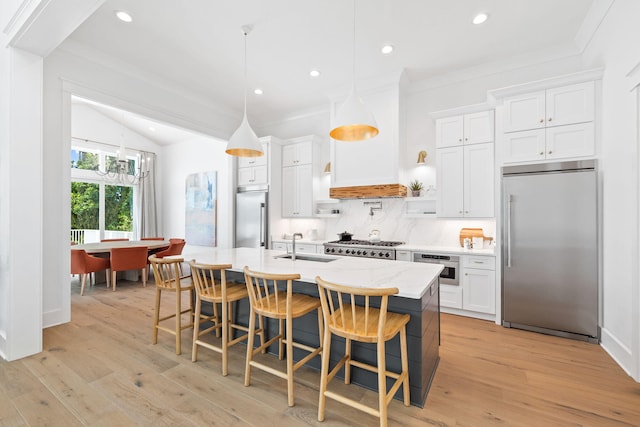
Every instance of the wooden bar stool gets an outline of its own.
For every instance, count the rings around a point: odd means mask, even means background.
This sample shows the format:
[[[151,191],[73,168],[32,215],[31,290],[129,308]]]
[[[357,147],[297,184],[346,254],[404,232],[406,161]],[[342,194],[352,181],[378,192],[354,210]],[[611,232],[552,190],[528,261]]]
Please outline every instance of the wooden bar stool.
[[[181,277],[179,265],[185,260],[179,257],[158,259],[154,254],[148,258],[153,268],[156,286],[153,336],[152,343],[157,345],[158,331],[161,330],[175,335],[176,343],[176,355],[181,354],[181,331],[193,327],[194,313],[194,308],[193,304],[194,296],[194,286],[190,277]],[[176,294],[176,300],[175,311],[171,314],[160,318],[161,294],[164,290]],[[189,291],[189,309],[182,310],[182,303],[181,294],[186,291]],[[161,322],[172,318],[175,318],[175,327],[172,329],[158,324]],[[182,325],[182,314],[189,313],[189,324]]]
[[[403,385],[404,406],[410,405],[406,327],[411,315],[387,312],[388,300],[389,296],[399,293],[397,288],[361,288],[344,286],[324,281],[319,277],[315,277],[318,285],[325,325],[322,360],[318,420],[323,422],[325,415],[325,404],[328,397],[380,418],[380,426],[387,426],[387,415],[388,405],[401,385]],[[355,366],[378,374],[378,388],[379,398],[378,409],[372,408],[338,393],[326,390],[328,384],[343,365],[345,369],[345,385],[350,383],[351,366]],[[351,359],[351,340],[377,344],[377,367]],[[400,344],[402,372],[398,374],[387,370],[385,356],[385,342],[395,337],[400,333]],[[345,338],[345,354],[329,373],[331,334]],[[370,307],[370,297],[380,297],[380,309]],[[394,383],[387,393],[386,376],[396,379]],[[364,299],[364,306],[355,305],[356,297]]]
[[[192,355],[192,362],[197,361],[197,355],[198,345],[222,354],[222,373],[225,377],[228,373],[228,348],[248,338],[248,333],[232,339],[233,330],[250,331],[247,327],[233,323],[233,303],[248,297],[247,288],[244,284],[230,283],[226,281],[226,270],[231,268],[232,264],[214,265],[199,263],[192,259],[189,263],[196,292],[196,301]],[[221,330],[222,336],[221,347],[199,340],[202,336],[214,330],[219,338]],[[209,316],[201,314],[202,301],[213,303],[213,315]],[[200,324],[204,321],[212,321],[214,325],[200,332]],[[264,332],[261,317],[258,332],[261,338],[261,342],[264,343]],[[218,312],[217,304],[221,304],[221,313]],[[215,275],[219,275],[220,279],[216,280]]]
[[[250,386],[251,367],[255,367],[287,380],[288,392],[288,406],[294,406],[293,373],[309,360],[322,352],[322,347],[313,347],[299,343],[293,341],[292,326],[293,320],[317,309],[318,318],[319,338],[323,335],[322,313],[319,299],[306,295],[292,293],[292,281],[300,278],[300,274],[271,274],[252,271],[245,266],[244,270],[246,286],[248,291],[251,309],[245,373],[245,386]],[[255,349],[253,347],[255,332],[255,315],[276,319],[279,323],[279,334]],[[277,370],[253,360],[254,355],[265,350],[270,345],[276,341],[279,341],[279,359],[283,360],[283,348],[286,343],[286,372]],[[310,352],[294,365],[293,358],[293,347]],[[286,323],[286,330],[283,334],[283,323]],[[283,288],[286,281],[286,292],[278,287]]]

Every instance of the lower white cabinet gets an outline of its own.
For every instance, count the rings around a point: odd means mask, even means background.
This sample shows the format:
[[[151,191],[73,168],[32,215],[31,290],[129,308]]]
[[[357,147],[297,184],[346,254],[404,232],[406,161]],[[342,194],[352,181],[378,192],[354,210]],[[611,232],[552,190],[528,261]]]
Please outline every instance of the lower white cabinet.
[[[464,256],[462,259],[462,273],[461,277],[462,297],[462,308],[465,310],[489,314],[495,314],[496,289],[495,276],[495,258],[484,256]]]
[[[396,250],[396,260],[403,261],[412,261],[411,251]]]
[[[460,286],[447,285],[441,284],[440,287],[440,303],[442,307],[454,308],[458,309],[462,309],[463,307],[462,287]]]
[[[318,254],[316,253],[324,254],[324,247],[322,243],[314,243],[302,242],[296,241],[296,254]],[[280,250],[288,252],[292,252],[292,245],[291,241],[272,241],[272,249],[276,250]]]

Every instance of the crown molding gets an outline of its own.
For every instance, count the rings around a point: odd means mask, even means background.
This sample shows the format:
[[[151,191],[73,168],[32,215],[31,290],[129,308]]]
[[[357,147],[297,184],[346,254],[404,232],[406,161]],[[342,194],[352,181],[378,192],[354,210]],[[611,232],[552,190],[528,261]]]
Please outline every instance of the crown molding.
[[[574,39],[576,45],[581,53],[586,49],[592,40],[610,9],[615,1],[616,0],[600,0],[596,1],[593,1]]]

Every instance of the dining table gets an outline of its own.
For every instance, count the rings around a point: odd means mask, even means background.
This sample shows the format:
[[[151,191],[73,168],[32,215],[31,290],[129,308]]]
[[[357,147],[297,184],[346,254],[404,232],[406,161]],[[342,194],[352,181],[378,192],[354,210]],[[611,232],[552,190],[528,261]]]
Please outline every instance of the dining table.
[[[112,248],[122,248],[142,246],[146,246],[150,251],[167,248],[171,243],[167,240],[127,240],[125,241],[113,241],[97,242],[74,245],[71,246],[71,250],[84,250],[88,253],[94,255],[105,254],[109,254]]]

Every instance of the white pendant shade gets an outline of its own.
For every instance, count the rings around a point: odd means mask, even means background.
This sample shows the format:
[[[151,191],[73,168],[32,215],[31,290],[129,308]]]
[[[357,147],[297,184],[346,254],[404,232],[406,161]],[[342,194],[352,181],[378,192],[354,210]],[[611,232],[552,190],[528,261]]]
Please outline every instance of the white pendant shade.
[[[246,157],[258,157],[263,155],[262,147],[257,136],[250,126],[247,119],[246,114],[245,114],[239,127],[230,138],[226,149],[226,153],[233,156]]]
[[[334,128],[330,131],[330,135],[333,139],[346,142],[366,140],[375,137],[379,132],[376,121],[373,115],[367,108],[362,100],[356,93],[355,88],[352,88],[350,95],[339,109],[336,115]]]
[[[244,112],[243,119],[238,129],[234,132],[229,141],[225,152],[230,155],[241,157],[258,157],[263,155],[262,147],[255,133],[249,124],[247,117],[247,44],[246,42],[247,36],[251,30],[250,25],[241,27],[244,37],[245,44],[244,49]]]

